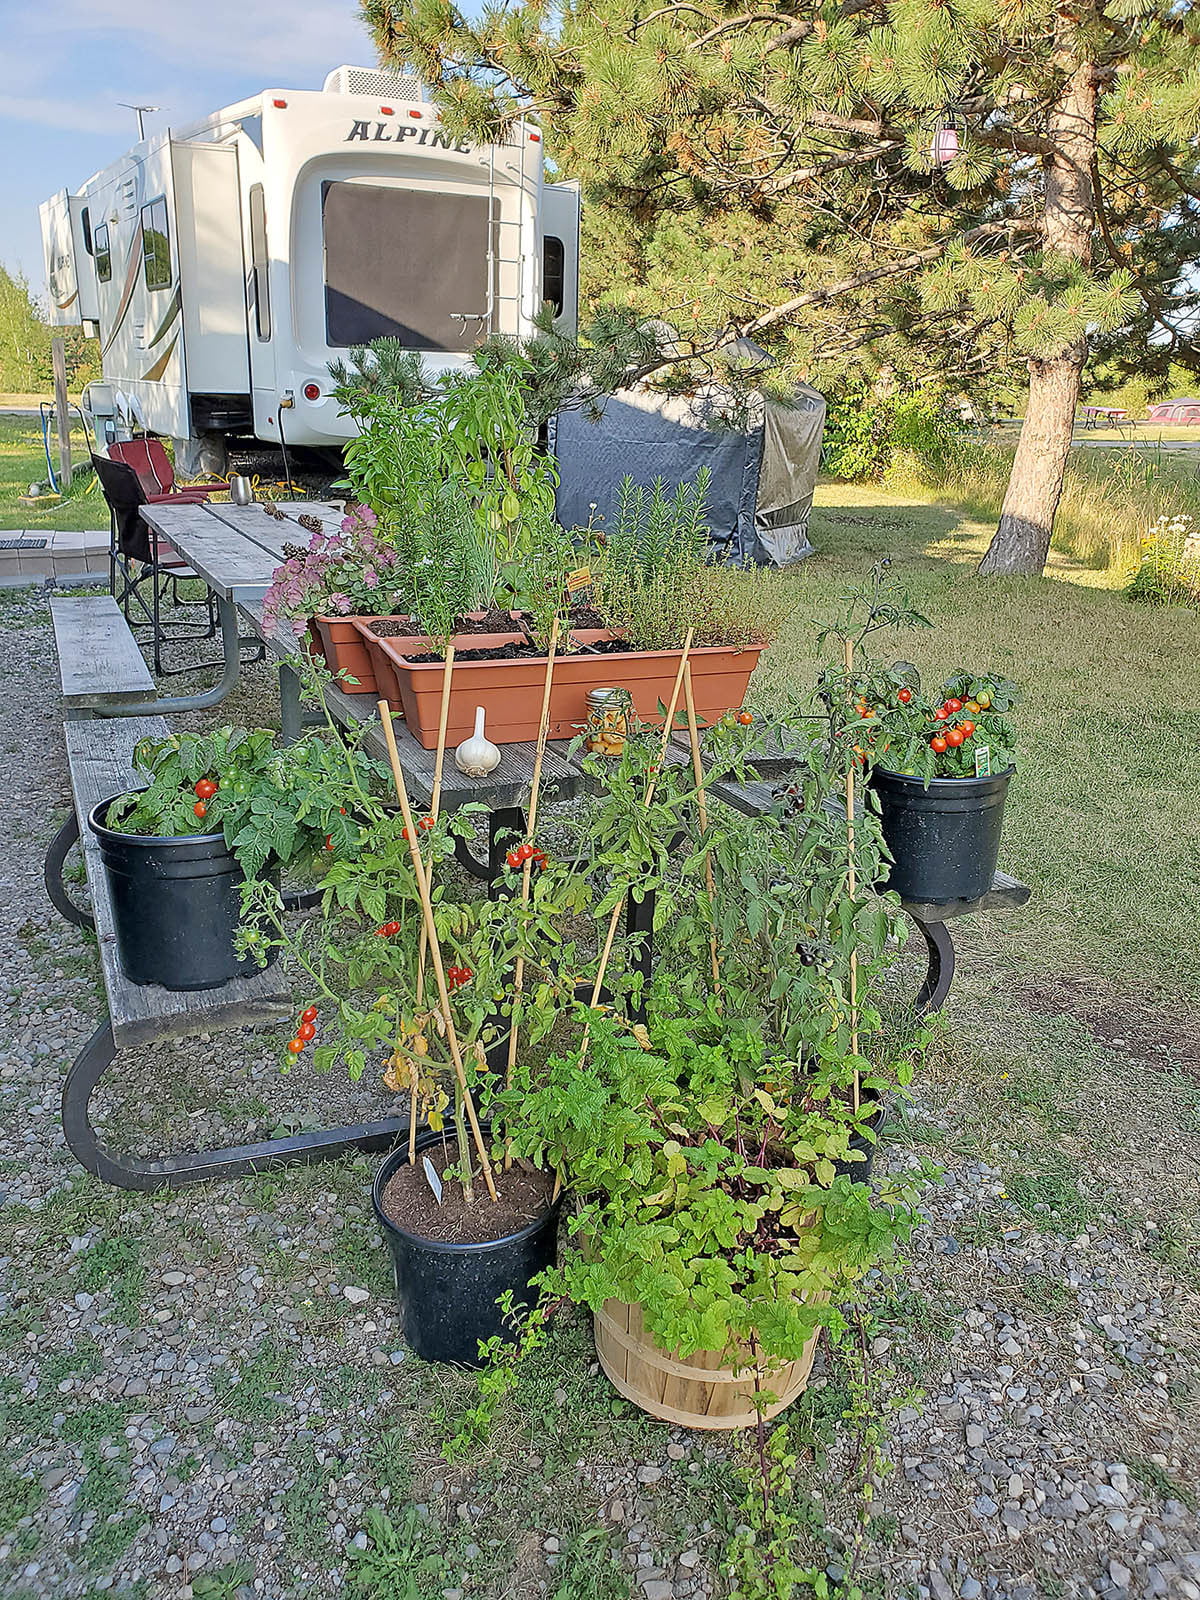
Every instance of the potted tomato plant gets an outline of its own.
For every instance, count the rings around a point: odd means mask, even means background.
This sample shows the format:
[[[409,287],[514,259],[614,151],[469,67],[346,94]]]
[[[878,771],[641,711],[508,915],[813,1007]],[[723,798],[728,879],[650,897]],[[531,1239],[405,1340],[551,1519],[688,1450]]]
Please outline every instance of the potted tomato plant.
[[[939,905],[982,898],[991,887],[998,861],[1007,791],[1014,771],[1014,735],[1007,714],[1016,701],[1016,687],[1006,679],[959,669],[949,676],[936,696],[926,695],[915,678],[894,686],[890,695],[872,709],[877,727],[869,730],[874,760],[869,783],[878,804],[883,834],[893,861],[887,885],[909,904]]]
[[[132,982],[182,990],[211,988],[252,970],[262,954],[254,949],[256,935],[240,928],[242,899],[248,883],[261,876],[274,887],[282,865],[319,854],[332,824],[322,793],[322,772],[329,760],[342,760],[320,741],[308,740],[280,751],[274,731],[224,727],[206,735],[180,734],[138,744],[133,765],[148,776],[148,786],[102,802],[92,810],[87,823],[98,844],[112,898],[118,958]]]
[[[510,1333],[497,1301],[508,1292],[519,1304],[530,1297],[529,1282],[556,1258],[558,1204],[547,1176],[504,1158],[510,1126],[501,1116],[481,1127],[473,1110],[488,1073],[502,1070],[515,1011],[514,972],[520,958],[527,1002],[520,1034],[522,1051],[536,1051],[562,1009],[565,986],[557,971],[562,948],[549,933],[575,894],[573,873],[530,844],[535,871],[528,904],[471,893],[447,870],[456,831],[470,831],[473,818],[405,817],[375,784],[348,783],[325,794],[345,807],[348,842],[326,872],[321,915],[297,924],[281,915],[278,898],[267,884],[251,885],[249,915],[263,951],[286,950],[305,987],[305,1002],[283,1051],[283,1064],[309,1050],[318,1071],[342,1065],[352,1077],[377,1072],[388,1089],[408,1097],[410,1126],[378,1170],[372,1189],[373,1204],[392,1260],[397,1305],[406,1341],[424,1359],[476,1365],[480,1342]]]

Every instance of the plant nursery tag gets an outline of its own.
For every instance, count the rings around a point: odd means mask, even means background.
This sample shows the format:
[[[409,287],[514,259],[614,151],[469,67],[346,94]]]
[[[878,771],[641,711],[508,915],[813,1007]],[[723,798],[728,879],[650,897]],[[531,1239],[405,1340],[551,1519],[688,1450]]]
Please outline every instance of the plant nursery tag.
[[[975,777],[991,776],[991,756],[990,747],[980,745],[975,752]]]
[[[568,593],[573,594],[589,586],[592,581],[591,568],[586,566],[574,570],[566,575],[565,583]]]
[[[424,1173],[439,1205],[443,1204],[443,1185],[441,1179],[429,1158],[425,1155],[422,1159]]]

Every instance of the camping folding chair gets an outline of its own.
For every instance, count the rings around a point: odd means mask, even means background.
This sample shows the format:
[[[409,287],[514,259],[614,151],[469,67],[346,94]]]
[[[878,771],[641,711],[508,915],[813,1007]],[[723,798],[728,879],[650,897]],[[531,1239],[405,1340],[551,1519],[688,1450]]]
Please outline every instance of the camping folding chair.
[[[110,539],[109,562],[110,590],[131,626],[150,626],[154,673],[165,676],[198,670],[196,664],[165,669],[161,659],[161,645],[167,640],[214,638],[216,634],[216,609],[210,592],[201,603],[181,599],[178,582],[198,576],[168,543],[152,532],[140,515],[142,505],[186,498],[166,493],[148,496],[132,465],[93,452],[91,460],[110,512]],[[199,605],[204,611],[204,623],[161,618],[161,594],[169,585],[173,607],[190,608]],[[149,603],[142,589],[148,583],[150,592]]]
[[[204,485],[177,485],[172,464],[160,440],[148,437],[119,442],[109,445],[107,453],[110,460],[121,462],[134,469],[149,504],[169,498],[204,501],[212,493],[228,489],[228,483],[223,481]]]

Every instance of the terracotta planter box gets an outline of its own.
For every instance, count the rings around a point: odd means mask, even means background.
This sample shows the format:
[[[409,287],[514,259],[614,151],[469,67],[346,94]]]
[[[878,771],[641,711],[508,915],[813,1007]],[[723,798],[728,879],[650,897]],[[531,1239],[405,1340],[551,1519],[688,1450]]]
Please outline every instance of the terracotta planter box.
[[[322,657],[331,672],[345,671],[358,680],[355,684],[343,682],[340,686],[347,694],[377,693],[374,667],[357,625],[361,622],[375,619],[347,617],[332,617],[319,615],[312,618],[308,637],[310,653]]]
[[[455,663],[446,742],[451,748],[472,734],[476,706],[485,707],[487,736],[497,744],[537,740],[546,657],[532,656],[521,659]],[[681,654],[679,650],[598,655],[572,652],[557,659],[551,696],[549,737],[568,740],[580,732],[586,721],[586,693],[592,686],[619,687],[629,690],[638,716],[647,723],[659,720],[658,702],[669,702]],[[436,749],[443,675],[442,662],[414,663],[406,659],[405,650],[418,655],[428,649],[428,641],[375,636],[364,622],[358,630],[372,652],[375,675],[391,705],[393,691],[412,734],[425,749]],[[706,726],[742,703],[762,646],[738,650],[710,646],[691,651],[690,658],[698,720]],[[456,641],[456,648],[469,649],[509,642],[504,636],[468,635]]]
[[[374,623],[398,619],[355,619],[359,641],[366,650],[378,697],[386,700],[393,711],[407,717],[399,675],[399,663],[406,663],[406,654],[425,654],[433,650],[433,641],[425,635],[395,635],[380,637],[373,631]],[[456,651],[494,648],[523,641],[524,635],[515,630],[509,633],[455,635],[453,641]],[[437,674],[438,716],[440,712],[441,677],[443,669],[441,663],[426,664],[428,670]],[[427,748],[436,748],[436,719],[435,715],[434,742]],[[457,683],[460,668],[456,666],[454,678]],[[473,732],[474,711],[472,707],[470,718]],[[451,718],[453,714],[454,696],[452,692]]]

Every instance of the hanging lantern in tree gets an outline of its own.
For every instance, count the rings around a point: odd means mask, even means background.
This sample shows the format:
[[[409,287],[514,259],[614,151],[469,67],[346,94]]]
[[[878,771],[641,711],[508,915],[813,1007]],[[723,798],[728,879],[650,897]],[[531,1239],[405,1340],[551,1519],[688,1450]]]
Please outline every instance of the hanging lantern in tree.
[[[929,153],[936,166],[946,167],[958,157],[960,145],[958,129],[952,121],[948,120],[935,131]]]

